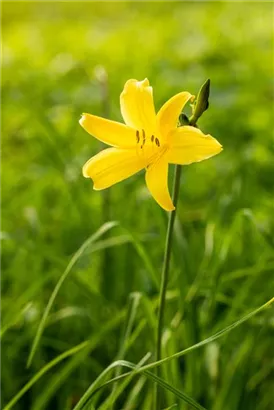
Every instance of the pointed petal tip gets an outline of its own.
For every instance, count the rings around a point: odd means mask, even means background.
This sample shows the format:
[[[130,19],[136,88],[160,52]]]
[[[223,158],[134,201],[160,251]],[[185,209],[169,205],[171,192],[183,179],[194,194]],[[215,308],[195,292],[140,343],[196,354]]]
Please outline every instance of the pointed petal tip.
[[[79,123],[84,129],[84,123],[86,119],[86,114],[84,113],[82,113],[80,119],[79,118]]]
[[[83,177],[87,178],[91,178],[90,177],[87,172],[87,170],[86,163],[82,168],[82,173]]]
[[[216,143],[217,153],[221,153],[219,152],[223,151],[223,147],[215,138]]]
[[[176,209],[175,206],[171,203],[166,204],[162,203],[160,203],[157,201],[156,201],[161,208],[168,212],[172,212]]]
[[[98,186],[94,183],[93,184],[93,190],[98,191],[105,189]]]
[[[91,180],[93,184],[93,190],[98,191],[102,190],[103,189],[105,188],[101,188],[90,175],[87,174],[87,171],[86,173],[83,166],[83,176],[88,179],[92,179]]]
[[[143,80],[131,79],[127,80],[121,93],[121,96],[123,96],[127,94],[133,90],[135,88],[133,87],[138,87],[145,88],[150,86],[149,80],[146,78]]]
[[[148,87],[146,86],[150,86],[150,84],[148,78],[146,78],[143,80],[139,82],[143,85],[142,86]]]
[[[174,132],[172,136],[172,144],[169,150],[168,155],[168,162],[172,164],[187,165],[191,164],[195,162],[199,162],[210,158],[220,153],[223,149],[222,145],[220,144],[218,140],[213,137],[209,134],[203,134],[201,130],[192,126],[183,126],[178,128]]]
[[[221,143],[215,138],[210,134],[204,134],[204,137],[209,139],[213,142],[215,143],[216,149],[216,153],[218,153],[222,151],[223,149],[223,147]]]
[[[157,200],[154,196],[154,199],[157,203],[164,211],[168,212],[172,212],[176,209],[172,202],[169,202],[169,201],[165,203],[166,202],[162,201]]]
[[[171,212],[175,210],[176,208],[174,205],[168,209],[166,210],[169,212]]]

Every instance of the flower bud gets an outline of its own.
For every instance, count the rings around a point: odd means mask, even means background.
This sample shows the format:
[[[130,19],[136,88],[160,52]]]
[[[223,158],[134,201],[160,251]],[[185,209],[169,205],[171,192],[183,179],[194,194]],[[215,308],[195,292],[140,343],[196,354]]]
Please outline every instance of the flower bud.
[[[191,117],[190,118],[190,124],[195,125],[197,121],[208,108],[209,104],[209,100],[208,102],[210,91],[210,79],[208,79],[201,87],[198,94],[197,98],[192,107],[193,112]]]

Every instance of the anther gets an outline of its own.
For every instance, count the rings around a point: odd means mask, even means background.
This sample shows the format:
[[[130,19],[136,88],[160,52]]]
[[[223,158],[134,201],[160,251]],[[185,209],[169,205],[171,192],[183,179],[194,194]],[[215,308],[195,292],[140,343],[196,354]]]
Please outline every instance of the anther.
[[[140,140],[139,131],[138,129],[136,132],[136,140],[137,144],[138,144]]]
[[[160,143],[158,138],[156,136],[155,141],[156,145],[159,147],[160,147]]]
[[[142,146],[145,144],[146,138],[144,129],[142,129],[143,138],[143,142]]]
[[[154,140],[154,135],[152,135],[151,138],[151,142],[155,141]]]

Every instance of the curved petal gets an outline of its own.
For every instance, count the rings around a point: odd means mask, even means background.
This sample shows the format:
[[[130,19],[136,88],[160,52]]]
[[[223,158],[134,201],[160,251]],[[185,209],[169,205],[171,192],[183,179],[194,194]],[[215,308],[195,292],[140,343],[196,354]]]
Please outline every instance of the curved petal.
[[[222,148],[221,144],[214,138],[210,135],[205,135],[198,129],[194,127],[190,126],[184,126],[177,128],[171,136],[171,147],[167,154],[167,159],[169,163],[185,165],[190,164],[194,162],[198,162],[209,158],[221,152]]]
[[[107,188],[131,176],[144,168],[144,164],[134,151],[130,150],[113,148],[107,148],[96,155],[86,162],[83,168],[83,173],[84,177],[93,179],[94,185],[93,189],[98,190]]]
[[[80,125],[89,133],[99,140],[106,144],[118,147],[126,148],[135,147],[136,145],[136,131],[129,127],[121,123],[113,121],[100,117],[89,114],[84,113],[79,121]]]
[[[188,101],[194,97],[188,92],[182,92],[177,94],[168,100],[161,108],[157,114],[157,120],[158,128],[163,137],[167,136],[169,132],[173,130],[177,127],[179,116],[185,105]]]
[[[166,155],[162,155],[157,161],[151,164],[148,168],[146,172],[146,183],[149,190],[151,194],[158,204],[164,209],[168,211],[171,211],[175,209],[170,196],[168,188],[168,163],[166,157]]]
[[[153,95],[152,88],[149,84],[149,81],[146,79],[142,81],[138,81],[133,79],[127,81],[121,94],[120,98],[121,112],[125,122],[129,126],[139,130],[143,129],[147,131],[152,134],[155,132],[156,120],[156,116],[153,99]]]

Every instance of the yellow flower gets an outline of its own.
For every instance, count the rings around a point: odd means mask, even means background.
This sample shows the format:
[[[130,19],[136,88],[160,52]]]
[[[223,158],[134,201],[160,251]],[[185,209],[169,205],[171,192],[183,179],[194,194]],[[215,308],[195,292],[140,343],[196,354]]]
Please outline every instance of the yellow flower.
[[[125,124],[109,120],[89,114],[83,114],[79,122],[85,130],[99,140],[111,146],[89,159],[83,168],[83,176],[93,180],[95,190],[102,190],[131,176],[144,168],[146,169],[145,177],[147,186],[153,197],[161,207],[168,211],[175,210],[171,199],[168,188],[168,164],[179,164],[183,165],[201,161],[217,154],[222,150],[222,146],[212,136],[203,134],[199,129],[191,126],[178,127],[178,118],[184,106],[193,96],[188,92],[182,92],[169,99],[162,107],[156,115],[154,106],[152,90],[148,80],[139,81],[132,79],[127,81],[120,97],[121,111]]]

